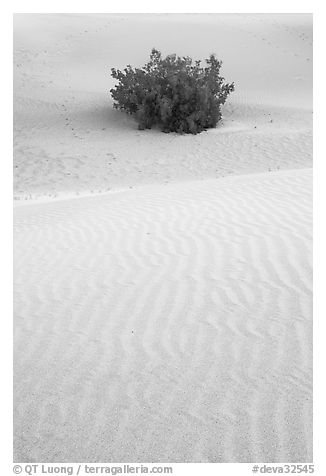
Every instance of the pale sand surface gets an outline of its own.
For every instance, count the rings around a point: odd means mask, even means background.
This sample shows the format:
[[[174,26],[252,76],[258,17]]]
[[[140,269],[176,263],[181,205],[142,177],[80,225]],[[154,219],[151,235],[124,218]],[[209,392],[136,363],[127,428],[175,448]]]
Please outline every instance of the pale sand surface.
[[[16,459],[27,461],[156,461],[193,462],[306,461],[311,459],[311,293],[310,220],[311,171],[304,169],[164,186],[147,186],[140,190],[20,207],[15,210],[16,341],[15,394]]]
[[[15,69],[14,216],[15,256],[14,461],[77,462],[307,462],[312,460],[312,287],[311,266],[312,112],[311,108],[312,28],[310,15],[245,15],[197,16],[15,15]],[[223,73],[238,88],[224,109],[224,118],[219,127],[196,136],[180,136],[153,131],[139,131],[133,119],[111,109],[109,67],[142,66],[154,45],[165,54],[174,52],[200,58],[214,51],[224,60]]]

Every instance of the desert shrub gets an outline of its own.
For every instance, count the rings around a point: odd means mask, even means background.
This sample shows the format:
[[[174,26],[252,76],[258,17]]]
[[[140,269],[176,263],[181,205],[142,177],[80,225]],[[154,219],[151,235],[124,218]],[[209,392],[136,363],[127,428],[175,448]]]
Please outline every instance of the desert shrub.
[[[206,61],[206,67],[201,67],[201,61],[194,61],[189,57],[180,57],[173,54],[163,59],[159,51],[152,49],[149,62],[142,68],[133,68],[129,65],[122,71],[112,68],[110,75],[119,82],[110,92],[114,100],[114,107],[135,115],[139,125],[139,129],[149,129],[156,124],[165,132],[191,133],[195,134],[207,129],[215,127],[221,118],[221,105],[225,103],[227,97],[234,89],[234,83],[229,84],[224,83],[224,79],[220,74],[221,62],[212,54]]]

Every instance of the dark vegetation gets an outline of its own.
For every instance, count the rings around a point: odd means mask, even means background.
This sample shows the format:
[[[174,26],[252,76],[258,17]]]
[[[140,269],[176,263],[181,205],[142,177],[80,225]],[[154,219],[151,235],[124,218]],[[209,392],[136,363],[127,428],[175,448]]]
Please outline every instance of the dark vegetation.
[[[169,55],[164,59],[159,51],[152,49],[149,62],[142,68],[133,68],[129,65],[122,71],[113,68],[110,73],[114,79],[118,80],[118,84],[110,91],[114,101],[114,107],[135,115],[140,130],[149,129],[157,125],[165,132],[190,133],[195,134],[207,129],[215,127],[221,118],[221,107],[225,102],[230,92],[234,91],[234,83],[228,84],[220,74],[221,62],[212,54],[206,61],[206,67],[201,67],[201,61],[194,61],[189,57],[181,57],[174,55]]]

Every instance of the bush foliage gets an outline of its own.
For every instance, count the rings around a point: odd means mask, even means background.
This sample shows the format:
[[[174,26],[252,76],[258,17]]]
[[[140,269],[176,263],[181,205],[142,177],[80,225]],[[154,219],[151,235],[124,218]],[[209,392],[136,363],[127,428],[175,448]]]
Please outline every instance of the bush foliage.
[[[227,97],[234,89],[234,83],[229,84],[224,83],[224,79],[220,74],[221,62],[212,54],[206,61],[206,67],[201,67],[201,61],[194,61],[189,57],[181,57],[174,55],[169,55],[164,59],[158,50],[152,49],[149,62],[142,68],[133,68],[129,65],[122,71],[112,68],[110,75],[119,82],[110,92],[115,102],[114,107],[135,115],[139,125],[139,129],[149,129],[156,124],[165,132],[191,133],[195,134],[207,129],[215,127],[221,118],[221,105],[225,103]]]

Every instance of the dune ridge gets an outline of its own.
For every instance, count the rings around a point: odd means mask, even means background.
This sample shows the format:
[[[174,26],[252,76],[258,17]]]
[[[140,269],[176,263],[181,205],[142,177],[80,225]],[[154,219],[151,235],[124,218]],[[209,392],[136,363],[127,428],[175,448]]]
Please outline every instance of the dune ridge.
[[[15,268],[16,284],[15,307],[16,353],[15,364],[15,460],[20,461],[152,461],[191,462],[310,461],[312,457],[311,442],[311,246],[311,170],[304,169],[152,187],[112,194],[15,208]]]

